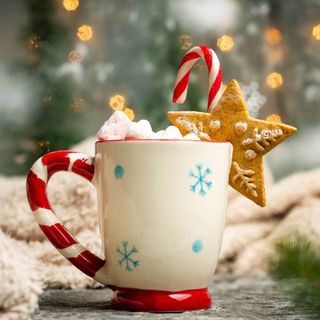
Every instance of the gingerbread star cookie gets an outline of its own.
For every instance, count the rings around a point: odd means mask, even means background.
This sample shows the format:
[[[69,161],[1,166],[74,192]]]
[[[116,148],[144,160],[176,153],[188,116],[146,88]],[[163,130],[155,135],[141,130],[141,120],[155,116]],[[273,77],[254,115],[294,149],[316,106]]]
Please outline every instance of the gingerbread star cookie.
[[[232,161],[229,179],[229,184],[235,189],[259,205],[264,207],[266,202],[264,186],[263,163],[263,156],[272,149],[296,132],[296,128],[282,123],[279,117],[275,116],[268,117],[271,121],[264,121],[250,117],[241,90],[237,81],[233,79],[228,85],[221,98],[217,106],[212,111],[212,113],[196,112],[168,112],[168,116],[170,120],[180,131],[184,135],[193,132],[202,140],[222,142],[231,142],[233,146],[233,152]]]

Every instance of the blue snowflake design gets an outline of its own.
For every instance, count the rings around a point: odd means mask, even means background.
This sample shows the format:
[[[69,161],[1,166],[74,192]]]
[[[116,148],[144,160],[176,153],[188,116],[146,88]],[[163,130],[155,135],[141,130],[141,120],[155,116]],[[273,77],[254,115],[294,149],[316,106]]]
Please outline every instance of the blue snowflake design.
[[[134,260],[132,256],[136,253],[138,253],[138,251],[136,247],[134,246],[133,245],[129,251],[128,246],[128,241],[123,241],[121,247],[117,246],[117,250],[116,251],[120,254],[121,258],[118,261],[119,266],[121,266],[125,265],[125,270],[128,272],[132,272],[135,267],[136,269],[139,265],[139,260]]]
[[[195,179],[195,183],[194,184],[190,186],[191,191],[195,193],[198,189],[199,191],[199,195],[201,196],[205,196],[207,192],[206,191],[210,190],[212,186],[212,181],[206,179],[208,175],[210,175],[212,172],[210,168],[203,169],[203,168],[202,164],[198,164],[197,166],[196,164],[196,173],[193,172],[193,170],[190,171],[189,176]]]

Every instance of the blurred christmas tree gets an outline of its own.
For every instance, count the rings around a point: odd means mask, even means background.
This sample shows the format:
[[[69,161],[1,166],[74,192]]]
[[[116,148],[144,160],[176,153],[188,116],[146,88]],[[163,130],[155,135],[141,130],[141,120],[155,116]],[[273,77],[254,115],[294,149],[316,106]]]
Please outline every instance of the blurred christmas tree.
[[[10,123],[6,121],[6,115],[0,105],[0,132],[4,141],[0,149],[7,156],[0,159],[1,173],[10,174],[25,173],[33,160],[44,151],[69,147],[83,138],[94,134],[113,110],[107,107],[112,96],[119,95],[123,97],[127,106],[134,110],[137,119],[148,118],[155,130],[167,125],[166,111],[170,109],[205,110],[208,84],[206,67],[200,61],[192,71],[186,105],[174,106],[170,101],[179,62],[186,51],[195,44],[207,44],[217,51],[223,70],[225,84],[233,78],[243,82],[245,91],[256,91],[251,99],[252,109],[256,113],[260,110],[253,103],[264,101],[257,89],[268,99],[259,116],[264,117],[272,113],[278,113],[288,122],[299,127],[308,129],[318,121],[319,81],[319,56],[318,52],[320,28],[318,18],[319,1],[309,0],[302,1],[266,0],[232,1],[206,0],[160,1],[154,0],[100,1],[65,0],[53,1],[28,0],[22,3],[17,1],[18,13],[14,18],[24,22],[24,6],[27,23],[23,28],[24,38],[19,40],[20,46],[12,55],[21,57],[8,84],[14,92],[15,80],[33,85],[24,85],[25,92],[20,92],[19,98],[24,107],[16,106],[15,110],[23,110],[24,114],[17,116],[10,115]],[[295,143],[302,135],[298,134],[291,141],[301,148],[292,150],[290,142],[273,153],[274,158],[269,158],[273,170],[278,178],[297,169],[314,167],[319,164],[319,148],[305,159],[301,159],[306,143]],[[303,141],[311,145],[317,140],[319,129],[315,126],[310,134],[305,132]],[[3,101],[5,106],[19,94],[10,93]],[[2,4],[4,8],[1,12],[4,17],[7,13],[8,5]],[[10,24],[4,23],[4,28]]]
[[[39,93],[38,104],[34,112],[34,116],[29,128],[23,134],[25,140],[30,142],[26,145],[30,146],[27,155],[24,170],[29,167],[40,155],[51,150],[64,149],[77,142],[84,137],[80,130],[75,130],[76,124],[79,120],[79,115],[75,115],[71,107],[72,105],[75,84],[72,78],[67,75],[59,74],[59,69],[66,60],[68,56],[68,52],[72,49],[74,42],[74,37],[71,30],[63,25],[62,21],[57,15],[57,2],[53,0],[42,1],[40,0],[26,0],[29,18],[28,25],[24,28],[23,35],[23,39],[27,44],[25,59],[19,63],[19,68],[28,75],[30,81],[36,83],[39,88]]]
[[[93,23],[96,40],[94,50],[88,52],[87,60],[82,64],[90,86],[83,89],[85,94],[91,101],[92,131],[96,130],[99,125],[109,116],[112,110],[108,109],[104,119],[101,119],[101,110],[113,95],[122,95],[136,114],[136,120],[147,117],[155,130],[168,123],[166,111],[172,109],[171,96],[177,70],[181,57],[192,44],[182,50],[179,46],[178,39],[181,34],[181,30],[177,22],[169,14],[169,1],[150,1],[146,0],[121,2],[121,6],[117,0],[112,0],[107,2],[95,1],[85,2],[79,10],[83,13],[99,11],[100,15],[95,17]],[[199,90],[190,90],[187,108],[196,105],[199,100]]]
[[[16,66],[15,71],[26,74],[29,80],[36,84],[38,94],[37,105],[33,107],[33,117],[27,128],[19,133],[22,145],[17,151],[18,163],[16,167],[11,166],[9,172],[24,173],[41,154],[58,149],[66,149],[89,135],[93,135],[113,110],[106,108],[111,96],[120,95],[135,112],[136,120],[147,118],[156,130],[168,123],[165,111],[172,109],[171,96],[178,65],[183,54],[191,47],[192,43],[186,46],[178,42],[181,32],[178,24],[170,17],[168,0],[159,2],[143,0],[136,2],[128,1],[121,4],[115,0],[104,2],[99,1],[81,2],[72,0],[59,2],[53,1],[27,0],[26,4],[28,11],[28,24],[23,30],[23,42],[27,44],[26,51]],[[199,105],[201,89],[191,83],[186,109]],[[28,158],[20,163],[19,153]]]

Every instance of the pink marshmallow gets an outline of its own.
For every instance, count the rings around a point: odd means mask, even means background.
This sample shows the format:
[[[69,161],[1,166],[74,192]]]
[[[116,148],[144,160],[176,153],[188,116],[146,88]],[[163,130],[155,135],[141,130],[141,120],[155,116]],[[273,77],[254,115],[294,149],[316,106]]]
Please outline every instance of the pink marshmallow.
[[[100,140],[124,140],[125,138],[131,122],[127,116],[121,111],[117,109],[111,116],[103,125],[98,132],[96,136]]]

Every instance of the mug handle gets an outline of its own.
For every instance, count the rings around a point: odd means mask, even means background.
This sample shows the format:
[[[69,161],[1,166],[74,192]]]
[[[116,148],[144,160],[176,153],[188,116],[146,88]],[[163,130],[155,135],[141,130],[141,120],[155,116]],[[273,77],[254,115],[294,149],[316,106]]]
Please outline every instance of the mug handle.
[[[60,171],[72,172],[77,174],[92,182],[94,174],[94,167],[93,158],[81,153],[70,151],[56,151],[47,154],[38,159],[34,164],[28,173],[26,186],[27,188],[27,195],[30,207],[36,220],[45,236],[62,255],[81,271],[90,277],[103,284],[107,284],[107,281],[104,266],[105,262],[83,246],[77,241],[60,221],[53,211],[49,203],[46,192],[47,183],[53,174]]]

